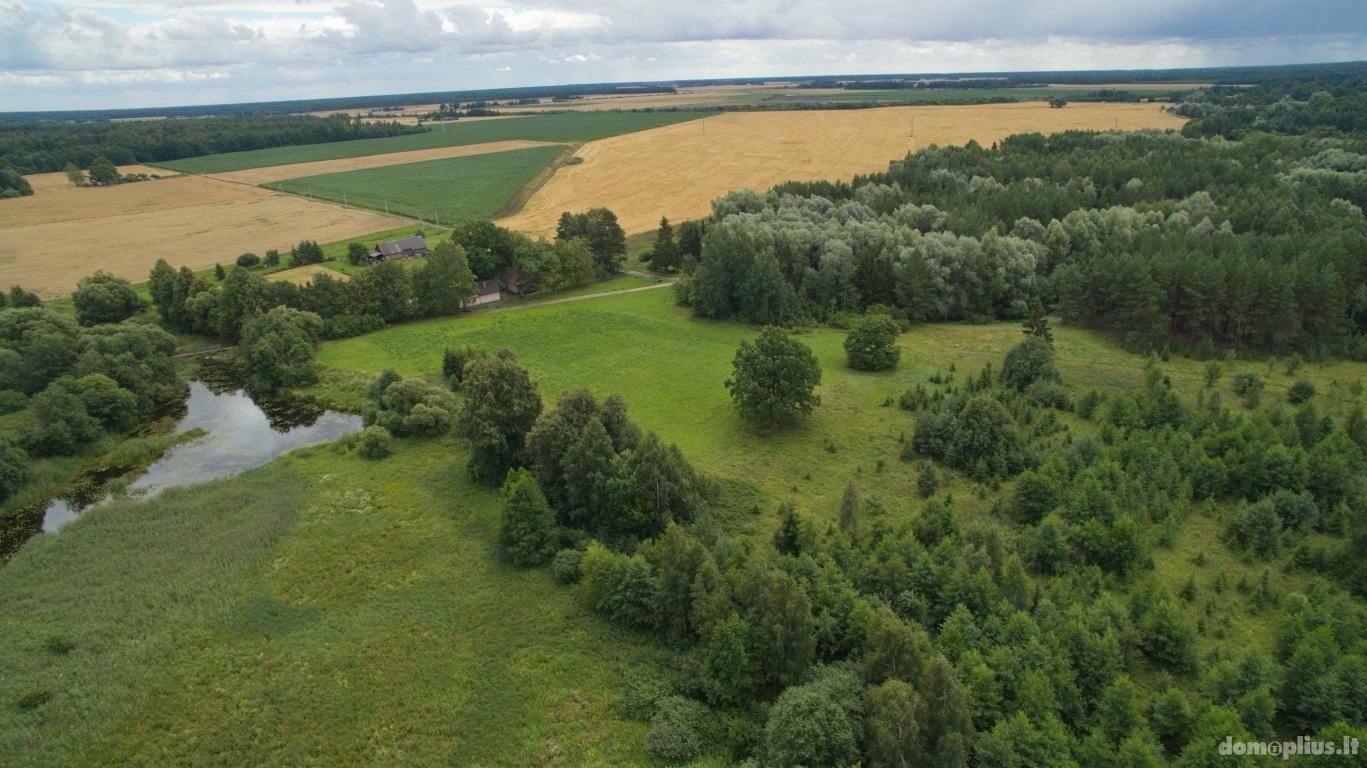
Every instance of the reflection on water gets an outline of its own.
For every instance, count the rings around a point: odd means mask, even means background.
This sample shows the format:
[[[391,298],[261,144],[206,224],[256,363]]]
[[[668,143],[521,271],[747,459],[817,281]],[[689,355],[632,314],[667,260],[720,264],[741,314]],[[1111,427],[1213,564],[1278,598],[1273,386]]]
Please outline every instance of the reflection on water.
[[[127,495],[147,498],[166,488],[194,484],[235,475],[260,466],[283,454],[301,447],[329,442],[362,428],[360,416],[291,404],[271,403],[268,413],[241,390],[215,392],[200,381],[191,381],[185,414],[174,430],[179,434],[198,428],[207,432],[204,436],[171,448],[126,488]],[[58,498],[45,509],[43,531],[53,531],[76,516],[91,500]],[[294,413],[293,424],[286,416]]]

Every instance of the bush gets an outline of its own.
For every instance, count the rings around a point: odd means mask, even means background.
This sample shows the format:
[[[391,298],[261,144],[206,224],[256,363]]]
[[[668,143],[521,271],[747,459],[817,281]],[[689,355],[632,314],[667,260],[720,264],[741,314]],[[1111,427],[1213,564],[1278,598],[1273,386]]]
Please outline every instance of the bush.
[[[142,309],[144,303],[127,280],[102,271],[98,271],[93,275],[82,278],[72,296],[78,322],[87,326],[102,323],[117,323],[132,316]]]
[[[940,477],[931,461],[922,461],[917,464],[917,491],[924,498],[928,498],[936,493],[940,485]]]
[[[1095,390],[1090,390],[1078,401],[1077,408],[1077,412],[1079,416],[1086,419],[1090,419],[1103,400],[1102,394]]]
[[[487,357],[487,352],[469,345],[459,348],[446,348],[443,353],[442,373],[453,391],[458,391],[462,385],[466,366],[470,363]]]
[[[0,438],[0,502],[7,500],[23,483],[27,476],[28,464],[28,457],[26,452]]]
[[[934,457],[942,457],[946,454],[957,430],[957,419],[951,408],[938,411],[925,411],[918,416],[911,445],[917,453]]]
[[[1041,407],[1048,407],[1066,411],[1071,408],[1071,401],[1065,389],[1057,382],[1038,380],[1030,384],[1025,392],[1026,399],[1034,405]]]
[[[246,269],[251,269],[257,267],[261,262],[259,257],[252,253],[248,252],[240,255],[236,260],[236,266]]]
[[[450,394],[440,387],[418,379],[400,379],[389,384],[384,389],[377,402],[369,403],[363,415],[368,423],[378,424],[397,436],[438,436],[447,432],[451,426],[454,403]]]
[[[670,762],[687,762],[702,754],[703,744],[702,735],[709,713],[706,707],[695,701],[678,696],[670,696],[659,701],[647,735],[647,751],[658,759]]]
[[[1249,550],[1259,555],[1268,555],[1276,549],[1283,522],[1277,514],[1275,505],[1272,499],[1264,499],[1256,503],[1244,505],[1235,513],[1228,527],[1228,534],[1231,538],[1231,542],[1236,548]]]
[[[503,487],[505,506],[501,522],[499,537],[500,548],[505,559],[512,564],[526,567],[544,564],[550,558],[552,551],[552,536],[555,525],[554,515],[531,472],[525,469],[518,469],[509,473]]]
[[[372,425],[365,428],[360,435],[359,446],[359,455],[369,459],[382,459],[392,454],[392,435],[386,428],[376,425]]]
[[[901,351],[896,342],[901,330],[899,325],[889,314],[872,310],[857,321],[847,335],[844,344],[848,367],[858,370],[871,371],[891,369],[897,365]]]
[[[1024,393],[1034,382],[1059,382],[1061,378],[1055,365],[1053,346],[1042,337],[1030,337],[1010,349],[1006,354],[1000,376],[1002,383],[1008,387]]]
[[[556,580],[562,584],[575,584],[581,579],[581,562],[584,554],[579,550],[568,548],[557,552],[551,563],[551,571]]]
[[[4,415],[16,412],[21,410],[27,406],[28,399],[23,392],[11,389],[4,389],[0,391],[0,415]]]
[[[1302,379],[1297,381],[1288,391],[1287,397],[1289,402],[1293,404],[1301,404],[1311,399],[1316,393],[1316,388],[1311,382]]]
[[[371,314],[345,314],[332,317],[324,321],[323,334],[326,339],[338,339],[355,337],[380,330],[385,326],[385,321],[379,315]]]
[[[365,245],[359,242],[352,242],[348,244],[347,255],[347,261],[352,265],[359,266],[363,264],[367,261],[369,254],[368,250]]]

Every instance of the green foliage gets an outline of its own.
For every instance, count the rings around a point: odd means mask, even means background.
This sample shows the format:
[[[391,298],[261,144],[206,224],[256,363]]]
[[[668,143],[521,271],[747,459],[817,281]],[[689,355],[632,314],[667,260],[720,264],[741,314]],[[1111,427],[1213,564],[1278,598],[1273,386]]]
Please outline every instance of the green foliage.
[[[494,357],[467,365],[463,384],[464,402],[456,421],[457,433],[471,442],[471,455],[467,465],[474,478],[486,484],[500,483],[510,469],[520,466],[525,462],[525,439],[542,410],[541,399],[526,370],[521,367],[511,353],[505,350]]]
[[[392,454],[392,437],[390,431],[384,427],[377,425],[370,425],[361,432],[358,451],[361,456],[370,459],[382,459]]]
[[[443,350],[442,369],[442,374],[454,391],[459,391],[463,381],[466,367],[473,361],[485,359],[488,355],[486,351],[469,345],[455,348],[447,348]]]
[[[794,424],[800,416],[807,415],[821,401],[815,390],[821,379],[821,369],[810,349],[778,328],[767,325],[754,342],[742,341],[733,361],[733,375],[725,383],[740,414],[746,419],[768,426],[786,426]]]
[[[238,267],[246,269],[251,269],[260,265],[260,258],[252,253],[243,253],[237,257],[235,263]]]
[[[449,392],[438,386],[419,379],[394,379],[386,384],[383,376],[374,386],[372,392],[378,390],[379,394],[362,410],[365,422],[385,428],[394,435],[432,437],[443,435],[450,429],[455,405]]]
[[[33,191],[28,181],[19,173],[11,167],[0,165],[0,199],[6,199],[32,195]]]
[[[670,696],[661,700],[652,719],[646,739],[646,751],[655,758],[669,762],[688,762],[699,756],[703,750],[703,734],[709,715],[706,707],[694,701],[678,696]]]
[[[901,331],[897,321],[884,312],[870,311],[856,322],[847,335],[844,345],[848,365],[853,369],[871,371],[892,369],[897,365],[901,350],[896,341]]]
[[[509,473],[503,487],[505,506],[499,534],[499,545],[504,557],[508,562],[524,567],[541,565],[549,561],[553,553],[554,515],[541,492],[533,475],[525,469],[518,469]]]
[[[1019,392],[1024,392],[1032,385],[1038,382],[1056,382],[1062,381],[1054,362],[1054,352],[1052,344],[1042,337],[1032,336],[1009,350],[1004,359],[1000,377],[1003,384]]]
[[[35,709],[49,702],[52,698],[52,694],[50,690],[43,688],[31,687],[21,691],[15,700],[15,706],[21,710],[30,710]]]
[[[21,487],[27,475],[29,464],[27,453],[17,446],[11,444],[0,437],[0,503],[8,500],[12,494]]]
[[[655,581],[649,564],[642,555],[625,555],[614,553],[597,541],[590,543],[581,561],[581,570],[585,596],[590,607],[616,622],[626,626],[645,629],[655,625],[654,605],[656,593]]]
[[[846,670],[828,669],[812,682],[787,688],[778,698],[770,712],[765,728],[765,748],[770,760],[781,765],[833,766],[852,764],[859,760],[859,743],[862,732],[863,697],[862,688],[856,675]]]
[[[127,280],[102,271],[98,271],[80,280],[73,296],[77,319],[83,325],[92,325],[100,323],[117,323],[132,316],[142,309],[143,302]]]
[[[922,764],[922,756],[926,754],[925,714],[923,701],[912,686],[902,680],[891,679],[869,690],[865,728],[867,732],[867,750],[871,764],[893,768],[911,768]]]
[[[704,639],[702,660],[699,672],[699,682],[705,697],[710,703],[720,705],[737,704],[747,699],[755,685],[755,663],[752,657],[750,625],[739,615],[732,613],[714,625]]]
[[[674,230],[667,217],[662,217],[656,233],[654,242],[648,259],[651,269],[658,271],[666,271],[676,269],[681,266],[681,252],[676,240]]]
[[[579,550],[566,548],[556,553],[551,563],[551,570],[557,581],[562,584],[573,584],[578,582],[582,576],[581,567],[583,552]]]
[[[98,186],[105,186],[119,183],[120,177],[117,167],[109,160],[102,156],[97,156],[91,164],[89,170],[89,175],[91,183]]]
[[[346,258],[348,263],[354,266],[360,266],[365,264],[369,256],[369,251],[363,243],[354,241],[348,244],[347,249]]]
[[[435,316],[453,314],[462,309],[474,291],[475,280],[462,250],[452,243],[444,242],[437,245],[412,276],[414,298],[417,304],[416,311],[421,316]]]
[[[322,334],[322,321],[316,314],[283,307],[276,307],[248,322],[243,330],[238,361],[247,375],[250,386],[254,391],[268,394],[312,384],[317,376],[314,358]]]
[[[593,258],[593,264],[599,276],[618,273],[626,255],[626,237],[614,214],[608,208],[594,208],[582,213],[563,212],[557,224],[556,240],[562,242],[583,239]]]
[[[956,417],[954,436],[945,454],[948,463],[977,479],[1004,477],[1018,470],[1022,459],[1020,439],[1011,415],[997,400],[984,396],[977,396],[967,402]]]
[[[302,240],[290,250],[289,262],[290,266],[295,267],[324,262],[325,258],[320,245],[316,241]]]
[[[1313,383],[1303,379],[1297,381],[1288,389],[1287,396],[1288,401],[1293,404],[1300,404],[1309,401],[1317,393]]]

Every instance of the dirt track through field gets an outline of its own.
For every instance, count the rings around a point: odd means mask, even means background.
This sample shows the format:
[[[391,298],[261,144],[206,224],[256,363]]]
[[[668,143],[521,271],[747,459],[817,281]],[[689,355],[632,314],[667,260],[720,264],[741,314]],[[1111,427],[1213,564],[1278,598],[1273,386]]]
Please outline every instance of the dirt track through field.
[[[444,147],[317,161],[271,166],[211,175],[215,178],[255,185],[323,174],[412,163],[430,160],[467,156],[552,145],[553,142],[525,140],[507,140],[478,144]]]
[[[73,188],[60,173],[28,177],[35,190],[34,196],[0,201],[0,287],[18,284],[48,299],[68,294],[80,278],[101,268],[136,283],[144,281],[157,259],[164,258],[173,265],[203,270],[217,263],[228,265],[243,252],[263,253],[270,248],[285,250],[302,239],[329,242],[399,227],[408,220],[272,192],[258,188],[190,176],[182,176],[101,188]]]
[[[763,190],[788,180],[848,179],[858,174],[881,171],[911,150],[934,144],[961,145],[972,139],[986,145],[1015,133],[1148,128],[1179,129],[1185,121],[1153,104],[1076,103],[1057,110],[1042,102],[983,105],[893,107],[872,109],[729,113],[590,142],[577,152],[583,163],[562,167],[513,215],[498,221],[505,226],[536,234],[551,234],[561,212],[605,206],[613,210],[628,234],[653,230],[663,214],[675,221],[708,215],[712,199],[730,190],[745,188]]]

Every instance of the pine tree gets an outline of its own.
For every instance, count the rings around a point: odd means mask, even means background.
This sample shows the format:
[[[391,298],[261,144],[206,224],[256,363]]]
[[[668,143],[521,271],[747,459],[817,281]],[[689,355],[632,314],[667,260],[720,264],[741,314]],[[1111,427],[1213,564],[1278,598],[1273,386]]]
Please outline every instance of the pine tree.
[[[1053,342],[1052,332],[1044,305],[1039,297],[1035,297],[1030,304],[1029,313],[1022,326],[1023,333],[1028,337],[1042,339],[1052,346]]]
[[[546,563],[554,551],[552,536],[555,523],[554,516],[532,474],[524,468],[510,472],[504,485],[505,508],[499,534],[500,548],[505,558],[511,563],[522,566],[534,566]]]
[[[665,271],[675,269],[680,266],[680,252],[674,234],[674,228],[666,217],[662,217],[656,233],[655,241],[649,258],[651,269],[658,271]]]

